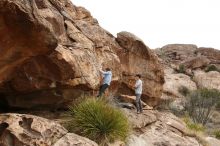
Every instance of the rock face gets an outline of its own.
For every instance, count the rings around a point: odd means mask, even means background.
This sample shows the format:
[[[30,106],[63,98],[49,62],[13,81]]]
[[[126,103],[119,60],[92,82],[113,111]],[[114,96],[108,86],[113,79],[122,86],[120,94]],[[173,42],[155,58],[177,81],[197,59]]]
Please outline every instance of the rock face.
[[[215,89],[220,90],[220,73],[215,71],[211,71],[206,73],[202,71],[196,71],[194,77],[194,79],[196,83],[198,86],[198,87],[202,88]]]
[[[220,51],[216,49],[212,48],[209,48],[201,47],[197,49],[196,54],[206,56],[210,61],[211,59],[211,63],[214,64],[220,64]]]
[[[108,32],[99,26],[98,22],[91,15],[85,8],[73,6],[70,0],[34,0],[30,1],[10,0],[0,0],[0,42],[1,54],[0,65],[0,105],[6,105],[10,107],[31,108],[45,107],[46,108],[57,108],[64,107],[74,99],[85,93],[93,94],[93,91],[98,89],[101,79],[99,69],[109,67],[113,70],[113,81],[110,88],[111,92],[115,93],[120,85],[122,72],[121,66],[122,64],[124,72],[126,67],[130,67],[129,71],[125,72],[129,75],[138,68],[137,72],[144,74],[144,78],[151,86],[145,85],[145,95],[155,99],[160,98],[163,76],[161,69],[157,63],[157,59],[153,53],[141,42],[132,38],[126,43],[134,45],[126,48],[122,43],[118,44],[113,36]],[[137,57],[142,63],[132,69],[132,66]],[[125,54],[126,58],[120,57],[120,51],[125,51],[127,49],[131,51]],[[132,61],[125,63],[128,58]],[[120,34],[118,40],[122,39]],[[142,55],[139,59],[138,53]],[[147,73],[143,73],[147,68]]]
[[[144,43],[141,39],[134,35],[130,33],[126,32],[121,32],[117,34],[117,39],[116,39],[119,44],[123,49],[119,50],[118,53],[119,57],[121,61],[122,69],[122,90],[119,91],[123,93],[124,94],[128,94],[129,89],[133,90],[132,85],[133,83],[133,86],[135,82],[133,77],[137,74],[141,74],[142,75],[143,85],[143,93],[142,100],[151,104],[152,105],[156,105],[158,102],[162,92],[162,86],[164,82],[164,74],[163,69],[158,60],[158,58],[153,51],[150,50]],[[134,94],[132,90],[129,94]]]
[[[169,146],[177,146],[175,145],[184,146],[200,146],[200,145],[195,138],[184,136],[185,134],[185,127],[183,123],[176,118],[171,116],[170,118],[168,115],[163,115],[160,120],[162,120],[163,121],[158,121],[147,130],[146,131],[141,137],[142,138],[151,143],[152,146],[158,146],[162,145]],[[157,138],[160,137],[160,139]]]
[[[143,114],[138,115],[129,110],[126,110],[125,112],[129,118],[132,124],[132,125],[136,132],[128,138],[127,143],[128,146],[159,146],[200,146],[200,145],[195,138],[186,136],[187,131],[186,128],[185,124],[183,122],[173,115],[168,113],[162,113],[155,111],[146,111],[145,110]]]
[[[30,115],[18,114],[1,114],[0,117],[0,145],[3,146],[7,146],[11,145],[18,146],[53,146],[51,145],[58,146],[69,146],[68,141],[73,146],[77,145],[84,146],[88,145],[89,146],[96,146],[98,145],[94,142],[83,137],[76,135],[72,133],[67,133],[67,130],[64,128],[59,124],[46,119],[35,116]],[[65,143],[59,143],[63,141],[63,140],[66,140]]]
[[[161,55],[167,57],[167,61],[174,63],[180,63],[182,61],[186,60],[188,58],[194,57],[195,51],[197,50],[197,46],[196,45],[188,44],[169,44],[171,45],[167,45],[163,47],[158,50],[156,51],[158,51],[158,55],[161,56]]]
[[[69,133],[67,134],[55,143],[53,146],[99,146],[94,142],[92,141],[87,138],[79,136],[73,133]]]
[[[185,87],[191,90],[196,90],[197,88],[196,83],[192,81],[190,77],[184,74],[178,73],[174,73],[173,69],[165,69],[165,83],[163,87],[163,94],[162,98],[164,99],[175,98],[181,98],[184,96],[179,93],[179,89],[184,86]]]
[[[213,64],[219,66],[220,62],[220,51],[216,49],[212,48],[208,48],[202,47],[198,48],[196,45],[186,44],[171,44],[155,50],[158,55],[163,61],[164,62],[168,65],[170,64],[177,65],[183,64],[186,68],[193,69],[202,68],[208,66],[209,64]]]
[[[206,140],[208,142],[209,146],[219,146],[220,144],[220,140],[217,139],[212,137],[207,137]]]
[[[187,69],[194,69],[201,68],[205,67],[210,64],[211,61],[206,57],[202,56],[197,56],[199,57],[194,57],[183,62],[182,65],[185,65],[183,66]]]

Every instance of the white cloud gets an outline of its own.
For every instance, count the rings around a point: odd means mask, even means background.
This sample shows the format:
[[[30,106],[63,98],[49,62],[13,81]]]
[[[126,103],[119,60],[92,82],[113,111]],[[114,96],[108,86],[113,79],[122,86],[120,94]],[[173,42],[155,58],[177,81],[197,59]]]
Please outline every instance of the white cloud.
[[[97,18],[101,26],[103,27],[114,35],[121,31],[125,30],[131,32],[135,34],[144,40],[147,45],[152,48],[160,47],[167,44],[172,43],[191,43],[200,46],[208,47],[212,47],[220,49],[220,18],[219,20],[220,12],[220,0],[72,0],[73,3],[78,6],[82,6],[89,10],[94,17]]]

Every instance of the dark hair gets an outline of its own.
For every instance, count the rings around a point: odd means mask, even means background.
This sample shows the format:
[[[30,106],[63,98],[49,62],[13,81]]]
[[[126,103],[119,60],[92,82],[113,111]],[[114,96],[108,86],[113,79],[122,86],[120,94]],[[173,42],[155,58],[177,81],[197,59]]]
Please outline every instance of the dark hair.
[[[138,74],[135,76],[141,78],[141,76],[142,75]]]
[[[106,68],[106,71],[111,71],[111,69],[110,68]]]

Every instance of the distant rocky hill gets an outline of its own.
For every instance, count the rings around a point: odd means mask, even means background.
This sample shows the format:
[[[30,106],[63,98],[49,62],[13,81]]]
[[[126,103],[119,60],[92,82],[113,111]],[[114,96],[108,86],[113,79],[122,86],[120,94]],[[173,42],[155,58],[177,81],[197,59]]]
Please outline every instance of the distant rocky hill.
[[[192,90],[199,88],[203,88],[214,89],[220,90],[220,50],[212,48],[206,48],[202,47],[198,48],[196,45],[186,44],[171,44],[165,46],[161,48],[156,49],[155,51],[160,58],[161,65],[163,64],[165,72],[165,81],[163,94],[162,98],[173,97],[177,98],[182,96],[178,92],[178,88],[184,86]]]
[[[220,90],[220,50],[212,48],[207,48],[201,47],[199,49],[196,45],[186,44],[171,44],[165,46],[161,48],[156,49],[155,51],[160,58],[160,61],[164,68],[165,78],[165,83],[163,86],[163,93],[161,97],[163,100],[161,103],[168,101],[172,101],[170,104],[174,110],[180,111],[184,109],[184,105],[187,98],[180,92],[181,88],[185,88],[191,90],[191,91],[199,89],[213,89]],[[210,119],[206,125],[208,131],[211,133],[210,131],[215,131],[220,128],[220,116],[218,108],[212,112]],[[216,146],[220,144],[211,138],[206,138],[212,143],[211,146]]]

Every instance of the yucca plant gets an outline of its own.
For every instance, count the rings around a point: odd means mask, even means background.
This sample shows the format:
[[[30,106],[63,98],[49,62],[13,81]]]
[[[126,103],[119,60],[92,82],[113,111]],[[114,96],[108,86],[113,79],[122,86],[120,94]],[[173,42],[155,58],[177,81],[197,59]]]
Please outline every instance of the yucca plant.
[[[76,106],[70,106],[69,109],[69,115],[70,113],[72,119],[68,124],[68,128],[70,131],[89,138],[90,139],[95,141],[101,145],[106,144],[104,143],[112,142],[115,140],[125,140],[125,139],[129,133],[129,124],[127,119],[123,113],[118,109],[117,108],[110,105],[106,101],[102,99],[89,98],[84,100],[81,103]]]

